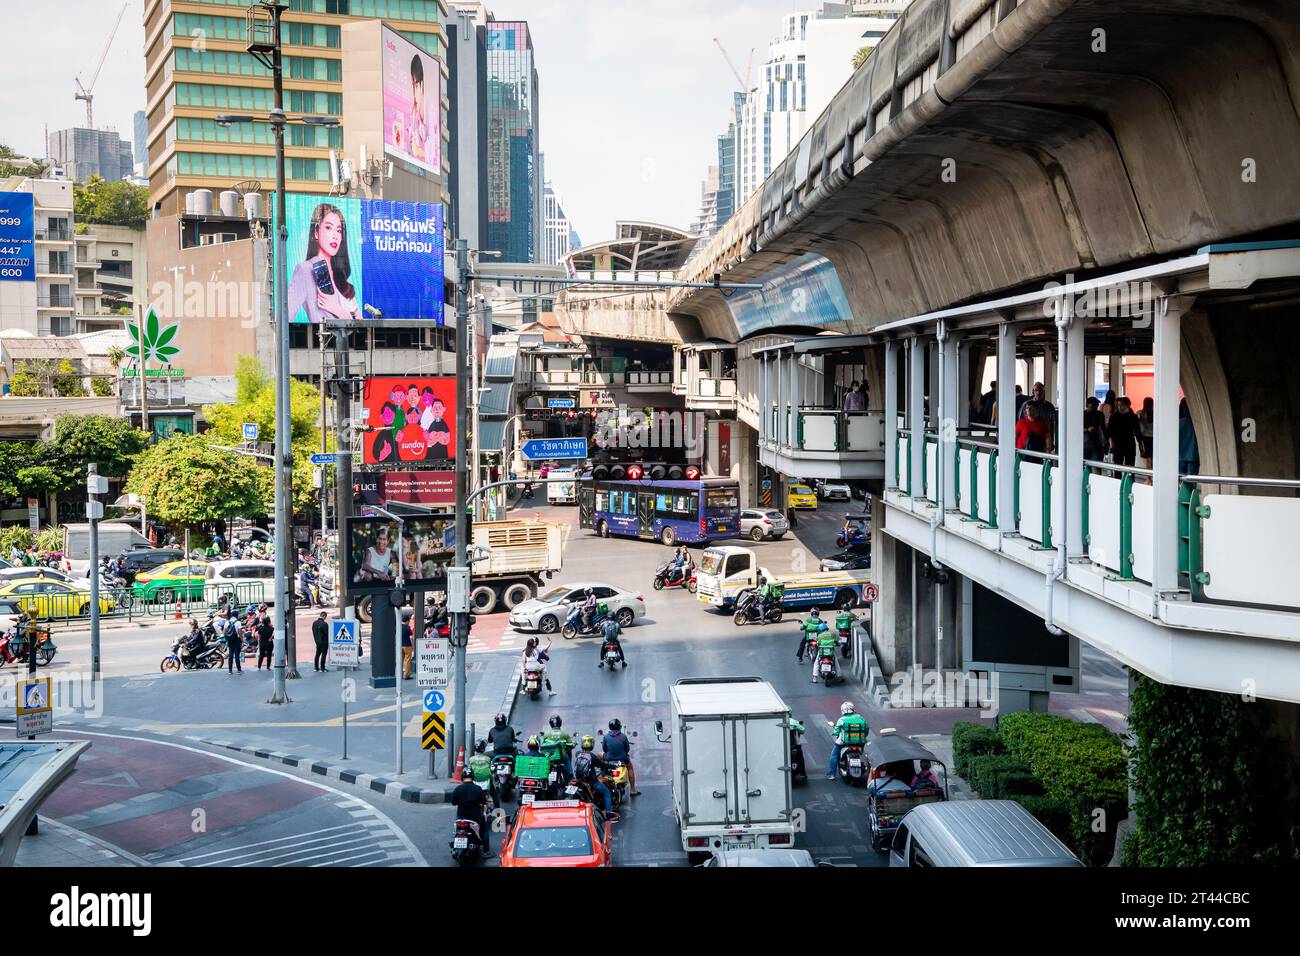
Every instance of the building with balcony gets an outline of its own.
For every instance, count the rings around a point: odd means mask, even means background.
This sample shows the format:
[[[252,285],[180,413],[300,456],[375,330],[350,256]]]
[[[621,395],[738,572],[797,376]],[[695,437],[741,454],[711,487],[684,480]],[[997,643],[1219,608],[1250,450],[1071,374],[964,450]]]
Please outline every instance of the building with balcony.
[[[122,139],[117,130],[110,127],[103,129],[71,128],[50,132],[48,139],[48,158],[61,167],[66,178],[74,182],[85,183],[93,176],[98,176],[109,182],[115,182],[134,175],[134,162],[131,142]]]

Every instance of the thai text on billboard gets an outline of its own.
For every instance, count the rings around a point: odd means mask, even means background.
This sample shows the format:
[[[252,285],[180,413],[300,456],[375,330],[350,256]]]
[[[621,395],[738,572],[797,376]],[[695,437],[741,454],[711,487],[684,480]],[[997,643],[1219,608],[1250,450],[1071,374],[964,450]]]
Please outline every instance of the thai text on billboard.
[[[386,319],[391,320],[431,319],[441,326],[444,319],[444,206],[435,204],[287,194],[286,199],[287,240],[288,312],[291,322],[331,323]]]

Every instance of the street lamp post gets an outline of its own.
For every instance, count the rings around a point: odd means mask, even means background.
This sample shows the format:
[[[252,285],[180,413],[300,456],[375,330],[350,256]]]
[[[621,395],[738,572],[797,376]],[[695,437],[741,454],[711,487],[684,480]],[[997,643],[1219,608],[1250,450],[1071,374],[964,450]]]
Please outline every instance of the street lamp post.
[[[287,306],[287,285],[285,276],[287,239],[284,136],[288,121],[284,108],[281,30],[281,17],[289,5],[278,0],[263,0],[250,6],[247,15],[248,52],[273,73],[274,106],[268,117],[275,136],[276,183],[276,228],[274,262],[275,278],[274,325],[276,336],[275,387],[275,571],[273,690],[269,703],[288,703],[286,679],[298,678],[294,635],[292,565],[292,456],[290,410],[290,361]],[[254,121],[252,116],[218,115],[217,122],[223,126]],[[318,125],[337,125],[338,119],[330,117],[305,117],[302,121]]]

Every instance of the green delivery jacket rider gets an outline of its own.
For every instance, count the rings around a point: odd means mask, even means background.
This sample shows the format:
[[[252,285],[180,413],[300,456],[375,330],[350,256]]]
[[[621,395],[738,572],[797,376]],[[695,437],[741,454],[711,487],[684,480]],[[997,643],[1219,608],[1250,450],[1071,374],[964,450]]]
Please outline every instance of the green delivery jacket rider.
[[[821,616],[818,608],[812,608],[810,616],[800,623],[800,637],[797,652],[797,660],[802,662],[805,651],[809,642],[821,639],[819,638],[830,631]]]

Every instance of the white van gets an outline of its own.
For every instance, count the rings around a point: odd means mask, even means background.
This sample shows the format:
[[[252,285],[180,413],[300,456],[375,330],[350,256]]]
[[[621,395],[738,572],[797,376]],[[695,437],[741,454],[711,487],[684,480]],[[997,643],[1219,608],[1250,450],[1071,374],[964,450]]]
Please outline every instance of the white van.
[[[889,856],[890,867],[1076,867],[1084,865],[1059,839],[1018,803],[1008,800],[960,800],[928,804],[917,807],[903,817],[894,836]]]
[[[138,548],[153,548],[153,543],[131,525],[116,521],[100,521],[98,532],[98,551],[101,559],[106,556],[116,556],[124,552]],[[63,548],[64,568],[72,577],[87,579],[90,570],[89,539],[90,523],[75,523],[63,526]]]
[[[275,561],[251,560],[218,561],[208,565],[205,574],[205,600],[218,601],[227,594],[233,595],[236,605],[268,603],[273,605],[276,591]]]
[[[577,488],[578,472],[572,468],[550,468],[548,472],[547,496],[548,504],[577,504]],[[550,481],[556,479],[568,479],[563,481]]]

